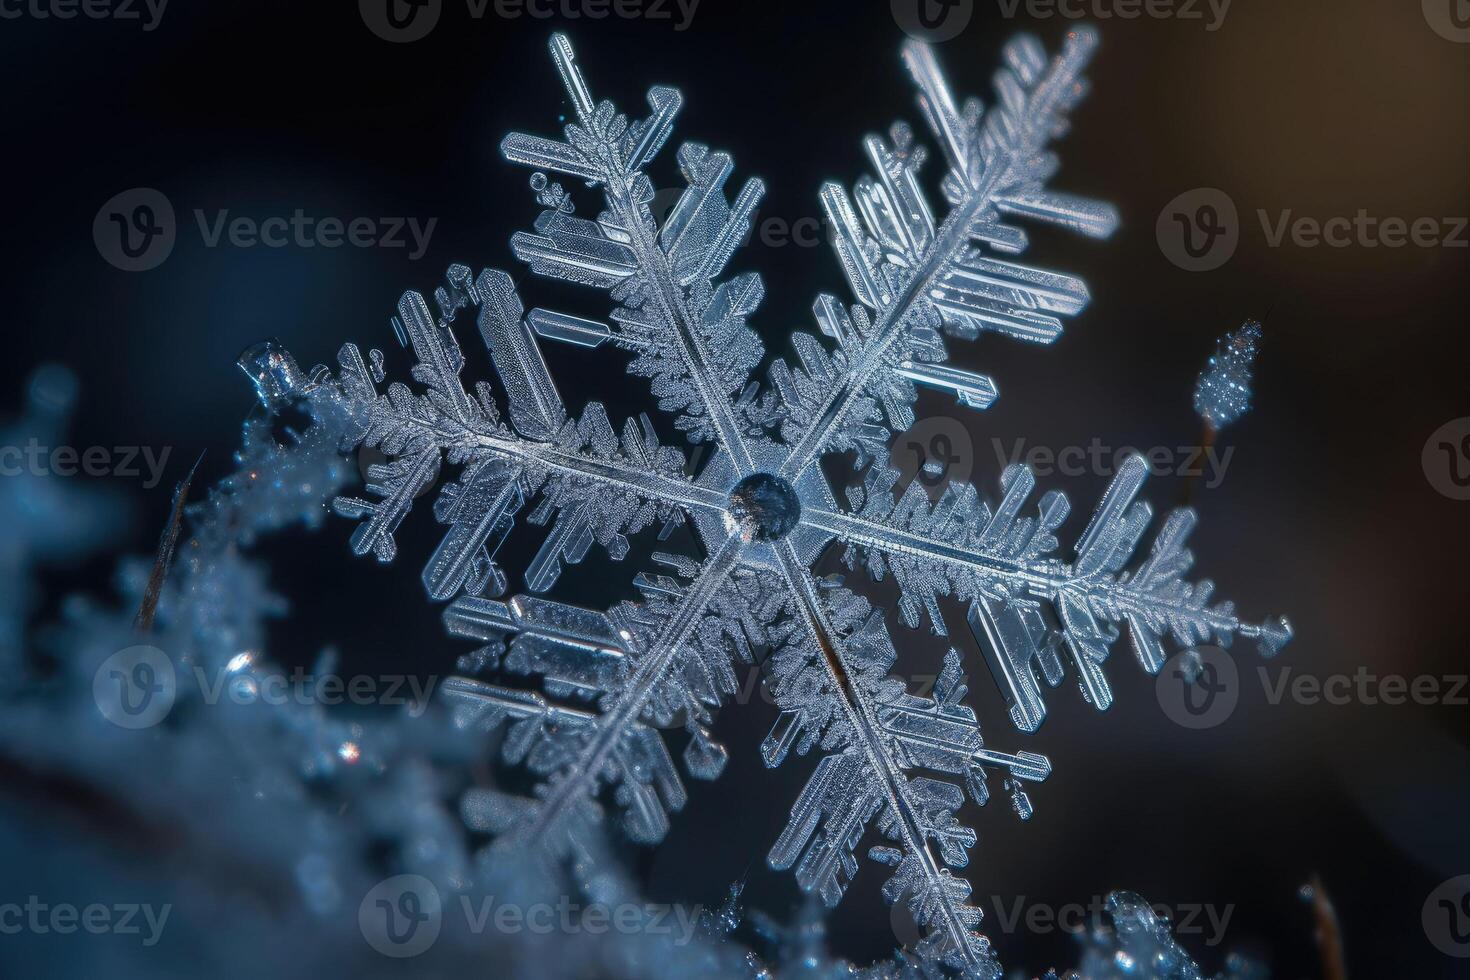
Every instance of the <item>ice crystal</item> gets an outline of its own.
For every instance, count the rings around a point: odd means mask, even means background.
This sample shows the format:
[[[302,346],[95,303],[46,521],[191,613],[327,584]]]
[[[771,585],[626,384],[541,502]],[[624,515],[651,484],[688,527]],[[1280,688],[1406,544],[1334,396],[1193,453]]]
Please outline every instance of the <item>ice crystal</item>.
[[[1175,939],[1169,922],[1159,916],[1144,898],[1132,892],[1114,892],[1107,897],[1106,911],[1111,921],[1111,928],[1103,928],[1099,923],[1079,936],[1083,950],[1078,969],[1061,974],[1067,980],[1135,980],[1142,977],[1151,980],[1207,980],[1207,976]],[[1269,974],[1261,965],[1239,954],[1231,954],[1226,958],[1225,969],[1211,980],[1265,980]],[[1059,980],[1056,972],[1048,972],[1042,980]]]
[[[1285,620],[1248,624],[1204,582],[1189,583],[1191,510],[1170,513],[1145,556],[1132,562],[1153,512],[1137,498],[1147,467],[1138,457],[1123,465],[1067,555],[1058,536],[1071,506],[1058,490],[1039,496],[1030,470],[1015,464],[1001,473],[996,504],[971,485],[950,485],[933,501],[916,481],[899,493],[887,443],[913,422],[917,385],[948,391],[967,407],[986,408],[998,395],[992,379],[947,365],[946,340],[991,332],[1048,344],[1089,298],[1080,279],[1015,262],[1029,242],[1017,218],[1104,238],[1117,222],[1112,208],[1049,188],[1057,163],[1048,147],[1085,91],[1081,75],[1096,39],[1079,29],[1053,60],[1028,36],[1007,45],[992,107],[955,99],[929,48],[914,42],[903,51],[927,123],[943,155],[941,215],[918,181],[926,153],[905,124],[864,142],[875,176],[819,194],[854,302],[823,294],[814,304],[817,333],[793,333],[794,362],[775,360],[763,385],[754,376],[765,350],[747,321],[764,294],[759,274],[726,272],[765,188],[755,178],[727,197],[730,156],[690,142],[676,152],[687,186],[662,225],[654,219],[648,166],[669,138],[682,96],[670,87],[650,90],[648,117],[633,121],[593,97],[566,37],[554,36],[550,50],[573,111],[560,139],[513,133],[501,145],[505,158],[534,169],[530,184],[544,210],[511,248],[536,274],[608,291],[614,306],[607,321],[525,307],[506,272],[454,265],[432,299],[404,293],[393,325],[417,358],[409,383],[385,381],[384,355],[343,346],[337,370],[302,373],[279,347],[260,348],[248,367],[268,407],[299,397],[353,420],[347,447],[380,451],[362,498],[338,498],[336,512],[361,521],[350,541],[355,553],[393,560],[396,528],[446,465],[457,468],[432,508],[446,530],[422,577],[452,633],[484,644],[468,664],[542,679],[540,691],[463,676],[445,686],[463,729],[504,728],[502,756],[538,777],[531,796],[471,788],[460,803],[465,821],[506,850],[573,853],[611,803],[633,841],[657,843],[688,796],[661,729],[686,728],[683,769],[697,780],[719,777],[728,754],[708,733],[717,708],[737,690],[736,666],[760,662],[781,714],[760,750],[768,767],[813,750],[821,757],[767,858],[831,907],[859,867],[854,851],[870,824],[886,839],[868,855],[892,869],[884,898],[905,902],[926,938],[917,955],[986,978],[1000,975],[961,869],[977,836],[956,815],[967,797],[984,805],[995,769],[1018,816],[1033,810],[1021,783],[1048,777],[1045,756],[991,747],[968,704],[961,653],[951,648],[931,694],[915,695],[892,671],[897,656],[884,612],[812,565],[832,547],[855,569],[898,582],[902,622],[944,635],[940,596],[967,603],[968,623],[1019,730],[1034,733],[1046,715],[1041,685],[1058,686],[1070,661],[1085,701],[1103,710],[1114,700],[1103,666],[1126,624],[1135,658],[1151,674],[1165,662],[1164,636],[1184,646],[1249,637],[1269,656],[1290,636]],[[615,425],[600,402],[570,413],[539,350],[541,340],[619,349],[687,440],[714,448],[698,470],[643,417]],[[658,553],[664,571],[635,577],[642,599],[599,612],[540,597],[597,543],[615,561],[629,554],[629,536],[657,526],[662,540],[681,521],[692,527],[703,557]],[[515,596],[496,553],[527,507],[527,520],[550,527]],[[456,331],[472,315],[499,383],[461,381],[465,360]],[[819,463],[837,452],[852,452],[862,473],[854,486],[832,486]],[[599,210],[585,218],[551,171],[600,192]]]
[[[1252,373],[1262,333],[1260,322],[1250,320],[1234,331],[1221,338],[1205,369],[1198,378],[1194,399],[1195,411],[1217,431],[1234,422],[1250,409]]]
[[[24,652],[25,627],[37,595],[31,579],[37,566],[77,559],[105,543],[125,520],[117,501],[104,493],[80,491],[70,482],[52,477],[40,469],[17,466],[0,481],[0,514],[6,532],[0,540],[0,571],[8,585],[0,595],[0,695],[19,684]],[[78,385],[72,371],[58,365],[44,365],[28,379],[23,417],[0,426],[0,447],[53,447],[63,440],[73,411]]]
[[[121,605],[81,594],[68,598],[61,619],[31,626],[17,590],[0,607],[4,672],[0,684],[0,846],[10,877],[44,894],[87,884],[161,909],[151,944],[85,942],[26,930],[0,944],[0,973],[27,976],[43,961],[54,974],[134,978],[201,975],[228,978],[384,975],[384,962],[359,914],[386,872],[409,875],[464,903],[586,900],[642,911],[641,899],[607,860],[574,891],[549,889],[530,861],[475,862],[447,791],[479,754],[438,710],[377,713],[371,720],[329,708],[316,698],[222,696],[222,677],[253,690],[284,672],[267,650],[267,620],[283,613],[284,600],[269,589],[267,568],[247,545],[291,526],[321,524],[329,499],[345,487],[352,469],[337,449],[351,419],[322,411],[300,432],[258,414],[247,422],[234,470],[185,512],[190,534],[177,551],[153,621],[143,629],[135,617],[152,561],[126,562],[120,573]],[[655,930],[508,933],[468,928],[447,915],[434,952],[436,964],[454,973],[484,972],[485,962],[517,963],[517,976],[548,980],[605,973],[644,980],[739,976],[750,955],[716,935],[686,944]],[[0,522],[15,530],[5,560],[28,583],[37,564],[90,553],[121,520],[97,489],[45,477],[0,481]],[[172,703],[158,723],[140,730],[122,730],[103,716],[95,682],[115,653],[144,642],[171,664]],[[38,439],[60,435],[76,384],[68,372],[44,367],[33,379],[26,416],[0,433]],[[277,347],[249,351],[242,364],[265,391],[286,392],[269,380],[295,368]],[[321,662],[313,676],[331,675],[330,662]]]

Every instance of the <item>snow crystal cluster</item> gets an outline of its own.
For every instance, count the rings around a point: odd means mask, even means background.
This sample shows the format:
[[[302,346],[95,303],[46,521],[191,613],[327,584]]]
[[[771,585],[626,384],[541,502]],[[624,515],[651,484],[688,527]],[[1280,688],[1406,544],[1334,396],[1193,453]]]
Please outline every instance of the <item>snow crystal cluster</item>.
[[[1194,396],[1195,411],[1215,430],[1221,429],[1239,419],[1250,407],[1253,366],[1258,353],[1262,330],[1259,322],[1251,320],[1221,339],[1205,370],[1199,377]]]

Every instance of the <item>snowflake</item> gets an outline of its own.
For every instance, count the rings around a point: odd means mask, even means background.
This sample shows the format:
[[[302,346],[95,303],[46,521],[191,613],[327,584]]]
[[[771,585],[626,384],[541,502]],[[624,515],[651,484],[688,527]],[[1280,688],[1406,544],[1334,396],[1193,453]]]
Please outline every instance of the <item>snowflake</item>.
[[[1152,674],[1164,663],[1164,634],[1184,645],[1252,637],[1270,655],[1290,636],[1286,621],[1246,624],[1228,603],[1210,604],[1212,584],[1186,582],[1193,511],[1170,513],[1147,556],[1128,569],[1152,514],[1137,498],[1147,467],[1136,457],[1122,465],[1067,560],[1057,538],[1070,504],[1051,490],[1024,516],[1036,482],[1023,465],[1006,468],[993,506],[972,485],[948,485],[935,502],[916,480],[899,493],[886,445],[912,422],[917,385],[950,391],[966,406],[983,409],[998,397],[992,379],[948,366],[944,336],[970,340],[985,330],[1047,344],[1089,299],[1081,280],[1012,261],[1029,244],[1015,217],[1105,237],[1117,223],[1111,207],[1048,189],[1057,161],[1047,148],[1084,92],[1080,75],[1096,40],[1075,30],[1052,61],[1026,36],[1007,45],[994,106],[956,102],[928,47],[910,43],[903,55],[944,158],[945,217],[937,220],[917,177],[926,154],[904,124],[864,143],[877,177],[820,191],[854,303],[822,294],[813,307],[819,331],[791,335],[796,362],[774,361],[765,386],[752,380],[765,352],[747,322],[764,293],[757,273],[724,274],[764,191],[754,179],[728,200],[729,155],[689,142],[676,155],[687,186],[661,227],[650,211],[655,189],[644,169],[668,139],[682,96],[666,86],[648,92],[649,117],[634,122],[592,97],[566,38],[555,35],[550,49],[575,115],[560,140],[513,133],[501,145],[506,158],[535,170],[530,182],[544,210],[512,249],[535,273],[609,291],[615,304],[608,323],[523,305],[508,274],[453,265],[430,305],[418,292],[404,294],[393,327],[417,358],[410,385],[384,382],[384,355],[343,346],[337,370],[302,374],[284,350],[264,345],[247,365],[268,405],[303,396],[353,419],[352,445],[386,457],[368,469],[367,499],[338,498],[336,512],[362,521],[350,539],[355,553],[393,560],[396,528],[447,463],[459,472],[439,490],[433,513],[448,528],[422,575],[451,632],[486,644],[467,662],[478,671],[542,677],[539,691],[459,677],[446,686],[466,730],[504,726],[503,757],[539,778],[532,796],[471,788],[460,807],[468,824],[506,846],[566,855],[612,805],[635,842],[659,842],[687,794],[660,729],[686,728],[683,768],[695,779],[718,778],[728,754],[708,733],[717,708],[737,690],[736,666],[760,663],[781,715],[760,749],[768,767],[815,749],[821,756],[768,860],[833,906],[858,868],[854,850],[870,823],[887,839],[868,856],[893,868],[884,898],[904,901],[926,934],[920,956],[991,978],[999,969],[961,876],[977,834],[956,817],[965,797],[984,805],[993,769],[1022,819],[1032,812],[1021,782],[1046,779],[1051,763],[1035,752],[1003,752],[984,743],[955,649],[949,650],[931,695],[915,695],[891,671],[897,658],[884,613],[812,565],[837,545],[849,566],[900,585],[899,618],[942,635],[941,595],[968,604],[968,622],[1020,731],[1035,732],[1046,715],[1041,683],[1057,687],[1070,660],[1086,701],[1103,710],[1113,701],[1103,667],[1125,623],[1136,658]],[[683,449],[662,444],[647,416],[614,427],[600,402],[571,418],[538,347],[540,340],[620,348],[689,442],[712,444],[708,460],[692,475]],[[636,577],[642,599],[599,612],[538,597],[597,543],[616,561],[628,555],[630,535],[659,525],[661,540],[686,521],[705,557],[656,554],[665,571]],[[515,597],[495,555],[523,509],[531,523],[551,526]],[[456,322],[472,309],[500,385],[464,386]],[[582,218],[551,170],[601,191],[602,211]],[[861,480],[838,493],[819,464],[839,451],[855,456]]]

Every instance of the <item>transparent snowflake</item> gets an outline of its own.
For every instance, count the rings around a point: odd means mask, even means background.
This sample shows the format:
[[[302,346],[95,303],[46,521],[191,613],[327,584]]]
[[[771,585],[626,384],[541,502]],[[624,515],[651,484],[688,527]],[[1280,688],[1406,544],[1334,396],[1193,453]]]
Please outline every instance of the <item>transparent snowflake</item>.
[[[984,330],[1048,344],[1089,298],[1081,280],[1012,261],[1029,243],[1016,217],[1106,237],[1117,223],[1112,208],[1048,189],[1057,162],[1047,147],[1084,91],[1080,74],[1096,43],[1090,32],[1074,31],[1054,60],[1027,36],[1008,44],[993,107],[956,102],[929,49],[915,42],[903,51],[924,115],[944,155],[945,217],[937,221],[917,176],[926,154],[905,124],[864,142],[877,177],[820,191],[854,303],[822,294],[813,307],[820,333],[794,332],[795,364],[775,361],[764,386],[752,380],[764,349],[746,322],[764,293],[757,273],[724,274],[764,191],[753,179],[728,201],[729,155],[689,142],[677,154],[687,186],[660,227],[650,210],[655,188],[643,169],[668,139],[682,96],[666,86],[649,91],[650,116],[634,122],[592,97],[566,38],[554,36],[550,49],[575,115],[561,141],[514,133],[501,144],[506,158],[535,169],[531,184],[544,210],[512,249],[535,273],[609,291],[615,304],[608,323],[523,305],[508,274],[453,265],[430,305],[418,292],[404,294],[393,326],[417,358],[410,385],[384,382],[383,354],[342,347],[339,370],[303,374],[277,345],[256,348],[247,366],[269,405],[304,396],[352,419],[351,446],[384,454],[368,473],[367,499],[339,498],[334,509],[361,522],[350,540],[355,553],[393,560],[396,528],[447,462],[459,472],[439,490],[433,513],[448,528],[422,576],[453,634],[482,641],[471,672],[540,676],[539,691],[459,677],[446,687],[465,729],[505,726],[502,756],[539,777],[532,796],[472,788],[461,803],[466,822],[508,846],[565,854],[612,805],[632,840],[658,842],[687,797],[663,730],[685,727],[684,770],[695,779],[716,779],[728,755],[708,734],[716,709],[737,690],[736,666],[759,663],[782,714],[760,749],[768,767],[815,749],[822,756],[768,857],[833,906],[858,868],[853,849],[873,821],[887,842],[868,855],[894,869],[883,891],[889,903],[905,900],[926,936],[920,955],[988,978],[1000,975],[961,869],[977,836],[956,817],[965,797],[986,803],[988,770],[998,770],[1014,811],[1026,819],[1032,806],[1020,783],[1049,775],[1045,756],[988,747],[966,696],[959,652],[951,648],[930,696],[916,696],[891,672],[896,655],[884,613],[812,565],[836,545],[850,567],[897,580],[903,623],[945,634],[939,597],[967,603],[969,625],[1020,731],[1034,732],[1046,716],[1040,685],[1058,686],[1070,660],[1085,700],[1103,710],[1113,701],[1103,667],[1124,626],[1146,672],[1164,664],[1164,634],[1184,645],[1252,637],[1270,655],[1290,636],[1286,622],[1243,623],[1228,602],[1210,605],[1211,583],[1187,583],[1192,510],[1170,513],[1146,556],[1128,568],[1152,515],[1137,497],[1147,466],[1137,457],[1123,465],[1066,559],[1056,537],[1070,510],[1065,495],[1051,490],[1024,516],[1036,482],[1025,466],[1007,467],[994,505],[970,485],[949,484],[935,502],[916,479],[900,493],[886,446],[913,422],[917,385],[947,390],[969,407],[984,408],[998,396],[992,379],[948,366],[944,335],[970,340]],[[692,475],[683,449],[661,444],[646,416],[614,426],[600,402],[571,418],[539,350],[539,340],[620,348],[689,442],[712,444],[707,461]],[[538,597],[597,543],[616,561],[629,554],[629,534],[689,522],[704,557],[656,554],[666,572],[636,577],[642,599],[599,612]],[[527,506],[530,523],[551,526],[515,597],[495,553]],[[500,385],[465,388],[455,325],[472,309]],[[819,463],[836,452],[854,453],[861,479],[838,493]],[[586,219],[548,170],[600,191],[603,211]]]

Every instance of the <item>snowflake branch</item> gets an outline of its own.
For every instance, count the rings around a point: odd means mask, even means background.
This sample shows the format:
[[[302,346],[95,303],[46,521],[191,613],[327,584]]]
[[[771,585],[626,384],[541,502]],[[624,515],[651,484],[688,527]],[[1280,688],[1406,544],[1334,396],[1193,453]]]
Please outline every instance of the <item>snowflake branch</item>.
[[[969,886],[942,868],[930,850],[907,777],[898,766],[881,736],[882,727],[874,706],[856,684],[843,654],[842,643],[830,622],[805,563],[788,542],[777,548],[780,569],[796,601],[796,605],[811,642],[815,644],[840,696],[842,707],[850,726],[851,737],[866,761],[869,774],[879,782],[891,827],[903,844],[905,854],[916,864],[924,900],[933,906],[926,923],[941,937],[939,955],[958,960],[966,967],[979,967],[992,960],[987,942],[970,929],[980,921],[980,910],[961,904],[955,893],[968,894]]]
[[[1118,220],[1111,208],[1047,191],[1042,186],[1055,164],[1042,154],[1045,144],[1063,128],[1063,113],[1081,95],[1081,73],[1097,43],[1091,31],[1075,31],[1047,71],[1036,41],[1025,37],[1006,48],[1010,69],[996,78],[1002,101],[981,128],[978,104],[960,113],[928,46],[912,41],[905,49],[905,61],[922,91],[920,102],[952,165],[944,188],[954,207],[936,232],[912,176],[921,158],[901,144],[896,156],[871,137],[868,144],[884,185],[860,184],[867,235],[843,190],[833,183],[823,189],[823,200],[837,233],[836,249],[860,302],[877,314],[870,326],[865,315],[841,325],[830,316],[823,317],[823,331],[837,336],[846,364],[836,383],[820,388],[819,402],[801,407],[805,425],[780,471],[789,480],[814,463],[834,440],[849,422],[864,424],[874,417],[873,389],[881,374],[890,425],[908,422],[914,381],[955,391],[966,404],[983,408],[995,399],[995,386],[987,377],[916,362],[946,357],[934,331],[942,324],[965,337],[987,328],[1032,341],[1051,342],[1062,328],[1054,313],[1077,313],[1087,300],[1086,286],[1078,280],[987,258],[969,243],[973,240],[1010,254],[1025,249],[1025,234],[998,221],[1002,212],[1051,221],[1095,237],[1109,234]]]
[[[1054,557],[1057,529],[1070,511],[1066,498],[1055,490],[1042,498],[1035,518],[1020,516],[1036,480],[1024,466],[1009,467],[1001,480],[1005,494],[993,513],[970,485],[953,485],[932,505],[916,480],[896,502],[890,492],[897,473],[881,466],[869,472],[857,514],[807,508],[802,519],[847,544],[850,565],[862,561],[876,578],[892,572],[901,586],[900,608],[908,625],[916,628],[926,615],[937,634],[946,631],[935,601],[938,594],[952,594],[971,603],[968,619],[976,639],[989,658],[1020,729],[1034,731],[1046,715],[1031,666],[1035,662],[1054,686],[1062,674],[1054,652],[1059,640],[1067,645],[1089,700],[1101,710],[1111,705],[1112,694],[1100,668],[1119,633],[1108,624],[1127,624],[1138,663],[1151,675],[1165,664],[1161,638],[1167,632],[1183,645],[1214,641],[1227,646],[1236,635],[1255,640],[1264,656],[1273,655],[1292,635],[1284,617],[1257,625],[1241,621],[1230,602],[1209,606],[1213,583],[1189,584],[1184,577],[1194,562],[1184,543],[1197,518],[1191,509],[1176,510],[1165,521],[1147,558],[1131,571],[1124,571],[1153,515],[1147,504],[1135,500],[1148,470],[1142,457],[1131,456],[1124,462],[1077,543],[1072,564]],[[1062,628],[1051,627],[1039,616],[1038,601],[1054,610]]]
[[[507,159],[534,166],[549,166],[602,185],[609,211],[595,226],[549,211],[537,225],[552,234],[516,236],[512,243],[518,254],[538,272],[611,288],[631,307],[625,318],[642,327],[653,327],[682,364],[682,378],[691,404],[683,405],[696,415],[687,422],[693,436],[713,439],[728,453],[739,475],[754,473],[755,464],[729,395],[729,364],[752,366],[760,360],[759,340],[744,327],[744,316],[760,299],[759,277],[741,277],[712,291],[708,287],[738,245],[765,187],[758,179],[749,181],[732,208],[715,199],[729,167],[728,158],[688,144],[679,157],[693,186],[682,197],[663,232],[664,248],[648,207],[653,188],[640,167],[664,141],[678,103],[677,91],[658,88],[649,94],[657,112],[655,119],[631,130],[608,101],[594,105],[567,37],[556,33],[550,43],[552,56],[576,111],[579,125],[568,127],[566,145],[517,133],[507,137],[501,147]],[[671,383],[667,364],[654,363],[656,390]],[[730,340],[731,317],[739,343],[713,350],[712,339]]]
[[[484,828],[510,831],[501,837],[502,846],[549,846],[554,853],[574,835],[565,824],[593,803],[603,780],[623,784],[625,802],[635,809],[629,820],[634,839],[652,843],[662,838],[668,824],[655,797],[637,790],[640,781],[627,757],[632,734],[643,729],[642,721],[681,655],[687,654],[695,631],[738,563],[743,542],[731,535],[703,565],[698,576],[669,611],[655,640],[646,646],[633,648],[623,636],[632,670],[607,682],[599,714],[548,708],[539,696],[462,681],[450,689],[451,697],[492,709],[492,724],[504,718],[533,718],[536,724],[562,725],[569,720],[574,723],[575,747],[557,756],[550,779],[533,802],[492,792],[480,798],[480,807],[491,810],[478,819]],[[571,628],[565,633],[577,644],[618,642],[598,629]],[[670,788],[675,807],[683,805],[682,789]],[[458,613],[476,600],[460,600]]]

